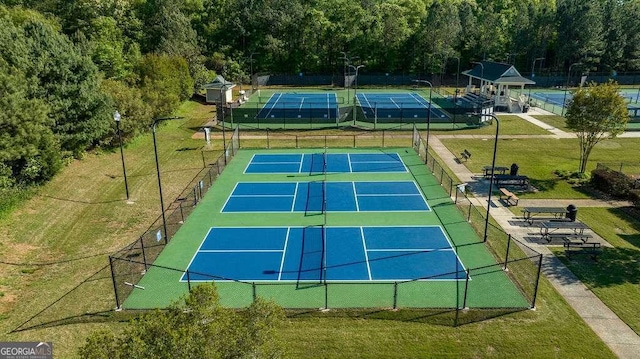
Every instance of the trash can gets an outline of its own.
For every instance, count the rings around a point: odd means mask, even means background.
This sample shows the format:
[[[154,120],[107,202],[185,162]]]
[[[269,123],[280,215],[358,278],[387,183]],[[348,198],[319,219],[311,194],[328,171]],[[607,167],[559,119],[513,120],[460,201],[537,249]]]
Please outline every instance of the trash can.
[[[523,108],[522,112],[525,113],[527,113],[529,111],[529,107],[531,106],[528,105],[524,105]]]
[[[519,166],[515,163],[513,163],[510,168],[510,175],[512,176],[516,176],[518,174]]]
[[[565,209],[567,210],[566,214],[566,218],[570,220],[571,221],[576,221],[577,213],[577,209],[575,205],[571,204]]]

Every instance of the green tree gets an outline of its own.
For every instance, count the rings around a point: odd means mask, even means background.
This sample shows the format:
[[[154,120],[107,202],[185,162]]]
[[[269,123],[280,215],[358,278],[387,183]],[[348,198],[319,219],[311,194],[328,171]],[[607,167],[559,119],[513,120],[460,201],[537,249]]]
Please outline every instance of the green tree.
[[[558,39],[562,40],[557,42],[559,60],[564,61],[568,67],[570,63],[579,61],[586,65],[596,66],[600,61],[600,57],[605,46],[603,25],[603,6],[601,1],[579,0],[559,0],[557,9],[558,29]]]
[[[120,335],[107,331],[98,331],[91,334],[85,343],[79,350],[80,357],[89,359],[98,358],[172,358],[270,358],[283,356],[283,344],[278,340],[277,329],[283,322],[284,317],[282,309],[274,304],[259,298],[245,311],[239,312],[221,307],[216,287],[212,284],[204,284],[194,287],[182,303],[177,303],[165,310],[158,310],[142,316],[130,324]]]
[[[587,162],[592,150],[597,143],[604,139],[613,138],[624,131],[629,117],[625,100],[619,93],[619,86],[613,80],[605,84],[590,83],[587,87],[580,88],[574,93],[572,98],[569,102],[566,114],[566,126],[576,133],[580,144],[580,156],[579,173],[585,174]]]
[[[149,126],[152,122],[152,116],[153,112],[149,104],[143,100],[143,93],[138,87],[131,87],[122,81],[110,80],[106,80],[101,83],[103,91],[109,95],[113,101],[113,107],[118,110],[121,115],[120,130],[124,141],[129,140],[138,135],[149,130]],[[119,139],[117,136],[115,121],[112,121],[111,133],[101,141],[108,146],[117,146]]]
[[[177,108],[181,102],[191,97],[193,93],[194,81],[190,75],[188,65],[183,57],[162,55],[146,54],[141,60],[137,67],[136,71],[139,80],[137,85],[142,91],[144,101],[153,108],[152,117],[164,116],[173,113]]]

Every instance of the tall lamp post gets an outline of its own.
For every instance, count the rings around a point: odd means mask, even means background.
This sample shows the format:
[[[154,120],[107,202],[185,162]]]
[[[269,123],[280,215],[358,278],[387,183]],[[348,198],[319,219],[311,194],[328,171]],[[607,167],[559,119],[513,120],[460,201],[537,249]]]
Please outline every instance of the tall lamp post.
[[[356,105],[358,81],[358,70],[366,65],[362,65],[354,66],[350,64],[349,67],[354,69],[355,71],[355,81],[354,96],[353,107],[353,123],[355,126],[356,122]]]
[[[156,167],[158,184],[160,201],[161,207],[161,212],[163,228],[164,233],[163,234],[164,240],[166,245],[168,242],[167,229],[165,213],[164,208],[163,195],[161,181],[159,163],[157,147],[156,132],[157,124],[162,121],[167,120],[179,119],[182,117],[166,117],[154,119],[152,126],[153,141],[155,158]]]
[[[535,72],[534,74],[535,69],[535,65],[536,61],[541,61],[546,59],[543,57],[538,57],[540,58],[535,58],[532,63],[531,78],[534,78],[535,76]],[[529,89],[529,97],[528,95],[529,101],[531,98],[531,86]]]
[[[456,91],[459,87],[459,82],[460,64],[460,57],[455,57],[456,61],[457,59],[457,64],[456,81]]]
[[[492,114],[481,114],[475,113],[472,115],[485,116],[491,116],[496,122],[496,129],[494,143],[491,172],[493,175],[495,168],[499,131],[499,127],[500,123],[498,118]],[[491,204],[491,200],[493,188],[493,184],[494,180],[492,175],[490,179],[488,194],[488,202],[487,206],[485,222],[484,237],[483,241],[485,242],[487,241],[489,220]]]
[[[347,80],[350,76],[350,67],[354,67],[351,64],[353,60],[355,60],[359,58],[359,56],[354,56],[350,58],[348,57],[346,52],[340,52],[343,56],[343,57],[339,58],[344,60],[344,67],[343,71],[344,77],[344,86],[347,90],[347,104],[349,103],[350,93],[349,95],[350,92]]]
[[[251,52],[249,57],[250,67],[250,76],[251,88],[253,92],[253,60],[254,62],[253,56],[260,53],[255,52]],[[256,81],[256,88],[258,85],[258,81]]]
[[[572,67],[578,65],[582,65],[582,63],[578,62],[577,63],[573,63],[569,66],[569,70],[567,76],[567,80],[565,86],[563,101],[563,106],[561,111],[561,115],[564,116],[565,112],[566,100],[569,83],[570,79],[571,71]]]
[[[126,195],[126,199],[129,200],[129,193],[128,184],[125,165],[123,149],[123,145],[120,128],[120,123],[121,117],[120,113],[116,110],[113,115],[114,121],[116,122],[117,132],[118,133],[120,149],[122,166],[123,170],[124,179]]]
[[[225,83],[221,85],[220,90],[220,110],[219,112],[221,116],[222,135],[223,143],[223,154],[225,166],[227,163],[227,159],[226,136],[226,128],[224,114],[224,110],[223,93],[224,91],[225,93],[228,88],[228,84]]]
[[[428,154],[429,144],[430,132],[431,112],[432,92],[433,88],[432,83],[426,80],[414,80],[414,82],[419,83],[424,83],[428,84],[430,88],[429,95],[429,102],[427,118],[427,131],[426,146],[426,150]]]
[[[482,95],[483,84],[484,72],[484,66],[482,62],[472,62],[470,63],[479,64],[481,67],[480,86],[480,94]]]

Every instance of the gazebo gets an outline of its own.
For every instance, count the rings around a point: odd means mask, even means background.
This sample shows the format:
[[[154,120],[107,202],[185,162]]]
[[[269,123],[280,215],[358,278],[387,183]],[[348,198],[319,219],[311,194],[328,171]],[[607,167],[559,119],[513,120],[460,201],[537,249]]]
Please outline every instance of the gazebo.
[[[206,91],[206,103],[220,103],[222,95],[222,100],[225,104],[231,102],[232,102],[232,90],[236,85],[224,79],[224,76],[218,75],[213,81],[207,84],[203,85],[203,87]]]
[[[465,93],[471,93],[492,100],[496,109],[508,112],[523,112],[526,108],[526,98],[523,94],[524,86],[536,84],[535,82],[522,76],[513,65],[509,64],[489,61],[477,62],[473,68],[462,72],[462,74],[468,76],[469,80]],[[479,89],[475,89],[474,79],[479,80],[480,84]],[[513,96],[509,93],[511,88],[519,88],[519,92],[514,91]]]

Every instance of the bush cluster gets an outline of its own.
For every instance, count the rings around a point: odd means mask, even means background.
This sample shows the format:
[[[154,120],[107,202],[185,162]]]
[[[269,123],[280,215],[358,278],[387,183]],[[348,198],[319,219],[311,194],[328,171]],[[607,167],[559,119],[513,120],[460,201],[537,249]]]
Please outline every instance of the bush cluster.
[[[592,171],[591,183],[595,188],[611,195],[612,197],[622,199],[630,199],[631,194],[633,187],[633,180],[624,174],[624,173],[604,168],[598,168]]]

